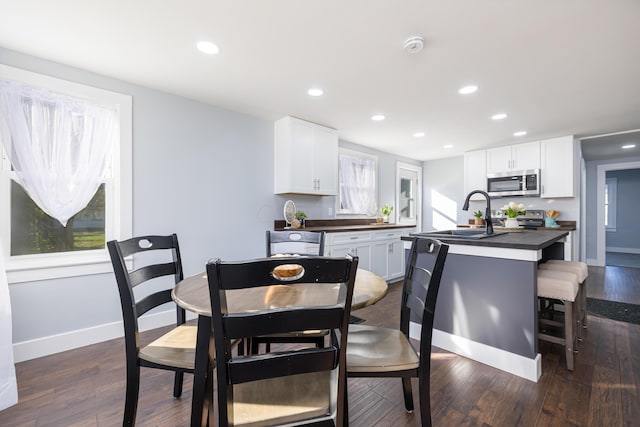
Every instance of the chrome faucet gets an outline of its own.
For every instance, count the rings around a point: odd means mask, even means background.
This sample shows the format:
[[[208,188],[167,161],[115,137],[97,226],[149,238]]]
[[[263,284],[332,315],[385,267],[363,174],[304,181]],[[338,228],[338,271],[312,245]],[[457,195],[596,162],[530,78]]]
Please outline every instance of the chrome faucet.
[[[494,234],[494,231],[492,221],[491,212],[490,197],[487,192],[480,190],[472,190],[466,197],[462,210],[468,211],[470,198],[474,194],[482,194],[486,200],[485,222],[486,226],[485,230],[485,234],[489,235]]]

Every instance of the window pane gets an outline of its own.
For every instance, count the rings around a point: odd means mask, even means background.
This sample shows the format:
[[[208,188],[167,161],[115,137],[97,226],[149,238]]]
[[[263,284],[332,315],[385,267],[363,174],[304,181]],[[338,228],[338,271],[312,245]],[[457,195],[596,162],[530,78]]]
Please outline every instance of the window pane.
[[[57,221],[45,213],[35,204],[18,183],[11,181],[11,256],[39,254],[101,249],[105,248],[105,186],[102,184],[87,207],[68,220],[66,229]]]
[[[414,196],[413,180],[409,178],[402,177],[400,182],[399,213],[401,218],[413,218],[415,217],[413,204]]]

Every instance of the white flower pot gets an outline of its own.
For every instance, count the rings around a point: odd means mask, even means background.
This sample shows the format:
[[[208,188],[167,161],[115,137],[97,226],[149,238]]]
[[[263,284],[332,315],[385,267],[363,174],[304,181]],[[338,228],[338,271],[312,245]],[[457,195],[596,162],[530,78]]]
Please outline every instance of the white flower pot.
[[[517,218],[507,218],[504,225],[506,229],[507,228],[520,228]]]

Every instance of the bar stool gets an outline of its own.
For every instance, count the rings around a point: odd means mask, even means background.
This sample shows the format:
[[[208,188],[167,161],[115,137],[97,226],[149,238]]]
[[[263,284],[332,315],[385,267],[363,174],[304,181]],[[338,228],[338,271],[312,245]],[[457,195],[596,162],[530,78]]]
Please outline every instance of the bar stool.
[[[588,276],[588,267],[586,263],[574,261],[555,260],[551,259],[540,265],[538,268],[571,272],[578,276],[580,290],[579,291],[579,308],[578,319],[582,327],[586,329],[587,327],[587,296],[586,279]],[[582,335],[579,331],[579,338],[581,339]]]
[[[574,306],[579,290],[578,278],[575,274],[567,272],[550,270],[538,269],[537,280],[537,294],[539,299],[548,299],[560,301],[564,306],[564,318],[562,322],[556,321],[553,318],[545,319],[539,314],[539,324],[556,327],[564,331],[558,335],[552,335],[550,331],[546,331],[539,327],[538,338],[541,340],[562,345],[565,347],[566,366],[569,371],[574,371],[574,352],[576,340],[576,334],[577,314]]]

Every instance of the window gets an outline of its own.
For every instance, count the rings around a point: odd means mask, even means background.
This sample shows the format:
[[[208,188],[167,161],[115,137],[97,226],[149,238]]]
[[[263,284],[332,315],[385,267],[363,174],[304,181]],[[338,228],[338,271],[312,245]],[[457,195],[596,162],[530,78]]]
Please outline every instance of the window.
[[[66,228],[39,208],[15,180],[16,175],[4,150],[0,148],[1,159],[0,168],[0,237],[8,274],[9,282],[20,282],[99,273],[112,271],[105,245],[107,240],[124,238],[131,235],[132,202],[131,166],[132,110],[131,97],[6,66],[0,65],[0,80],[17,82],[34,87],[43,88],[60,95],[81,99],[91,104],[113,106],[117,111],[119,131],[112,150],[106,173],[96,193],[85,208],[69,219]]]
[[[607,231],[616,231],[616,215],[617,197],[617,178],[606,178],[605,185],[604,199],[605,217],[605,226]]]
[[[344,149],[340,149],[339,158],[339,193],[337,213],[342,214],[361,214],[371,216],[375,215],[377,211],[377,157],[351,150]]]

